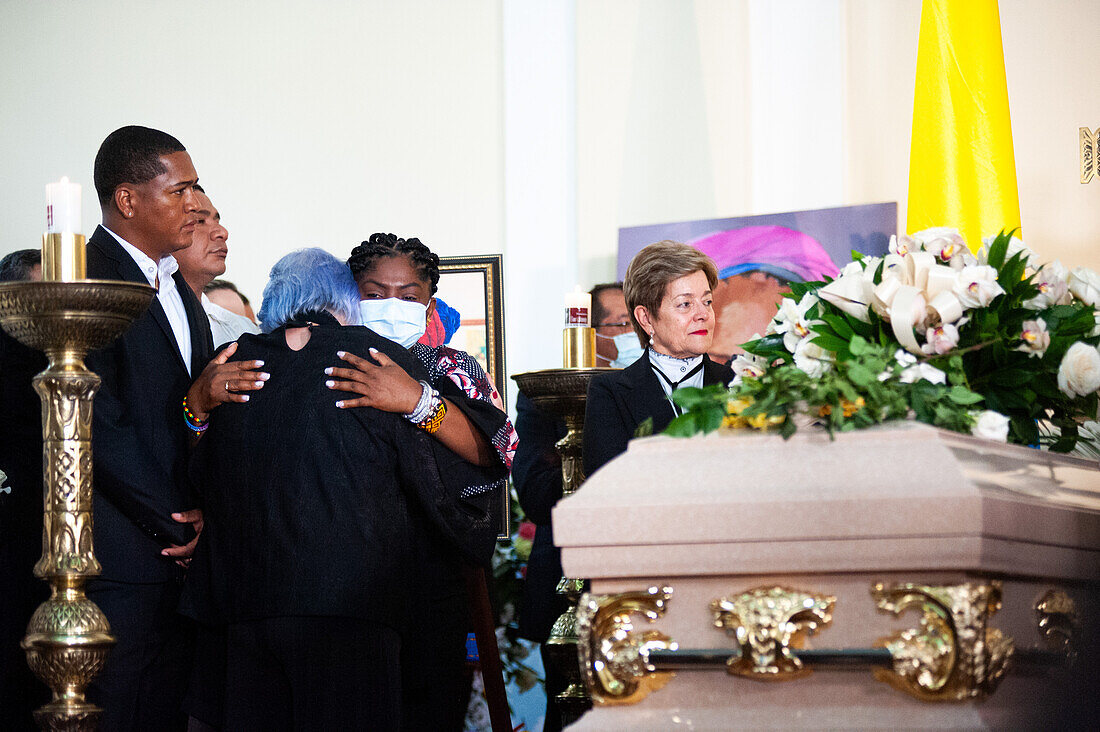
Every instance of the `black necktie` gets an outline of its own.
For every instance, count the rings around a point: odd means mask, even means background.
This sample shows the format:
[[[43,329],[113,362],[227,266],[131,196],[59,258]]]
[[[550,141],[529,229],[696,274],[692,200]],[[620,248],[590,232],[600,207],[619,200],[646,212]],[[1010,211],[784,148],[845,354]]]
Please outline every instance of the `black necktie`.
[[[657,365],[651,362],[651,367],[660,379],[670,386],[670,391],[668,396],[669,400],[673,407],[675,413],[679,415],[682,413],[680,408],[671,399],[671,395],[677,388],[702,370],[703,364],[702,359],[700,363],[690,370],[687,374],[677,381],[673,382]]]

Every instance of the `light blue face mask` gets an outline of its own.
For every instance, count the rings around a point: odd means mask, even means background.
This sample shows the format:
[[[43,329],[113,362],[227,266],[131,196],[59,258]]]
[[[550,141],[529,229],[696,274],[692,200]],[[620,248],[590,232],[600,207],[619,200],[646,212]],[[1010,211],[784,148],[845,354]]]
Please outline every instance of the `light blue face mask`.
[[[384,337],[407,349],[417,342],[426,330],[426,306],[416,302],[400,300],[395,298],[360,300],[359,307],[362,324]]]
[[[612,368],[625,368],[639,359],[644,352],[637,335],[632,330],[612,337],[596,334],[597,338],[610,338],[615,344],[617,351],[617,357],[608,364]]]

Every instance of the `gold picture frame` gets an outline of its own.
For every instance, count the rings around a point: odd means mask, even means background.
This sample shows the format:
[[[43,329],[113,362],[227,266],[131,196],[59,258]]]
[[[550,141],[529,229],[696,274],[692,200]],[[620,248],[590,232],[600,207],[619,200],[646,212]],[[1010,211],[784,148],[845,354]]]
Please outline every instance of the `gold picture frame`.
[[[489,375],[503,402],[507,405],[505,357],[504,351],[505,333],[503,299],[502,256],[498,254],[439,258],[440,280],[436,296],[460,314],[461,322],[448,343],[451,347],[465,351],[477,360]],[[509,491],[503,491],[499,539],[509,539],[511,532],[511,513]]]

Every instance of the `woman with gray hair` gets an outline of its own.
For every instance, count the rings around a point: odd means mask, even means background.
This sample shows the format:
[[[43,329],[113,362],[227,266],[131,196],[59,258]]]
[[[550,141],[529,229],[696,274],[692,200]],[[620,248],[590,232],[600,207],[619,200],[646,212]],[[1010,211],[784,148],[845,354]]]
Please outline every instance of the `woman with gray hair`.
[[[204,503],[205,525],[195,550],[182,602],[183,612],[225,632],[225,709],[212,723],[227,729],[356,728],[367,722],[378,729],[398,729],[401,717],[400,646],[405,624],[416,617],[410,606],[410,560],[427,524],[448,537],[451,547],[478,563],[486,562],[495,542],[487,506],[459,499],[459,492],[481,472],[432,439],[446,408],[434,389],[424,414],[406,416],[373,408],[339,409],[327,385],[324,370],[338,352],[379,353],[417,378],[424,370],[407,351],[363,327],[342,327],[358,320],[358,292],[347,266],[320,248],[289,253],[273,267],[260,313],[264,334],[241,336],[234,358],[261,360],[271,379],[245,403],[222,404],[206,421],[188,413],[190,429],[201,433],[190,471]]]
[[[667,240],[646,246],[636,255],[627,268],[623,288],[632,326],[645,350],[643,356],[623,370],[597,376],[590,383],[587,400],[583,452],[585,472],[588,476],[625,450],[628,442],[642,423],[652,419],[652,432],[662,431],[679,412],[671,399],[672,391],[685,386],[696,387],[729,382],[734,376],[729,366],[712,362],[706,354],[711,345],[715,326],[712,292],[718,281],[716,267],[710,258],[692,246]]]

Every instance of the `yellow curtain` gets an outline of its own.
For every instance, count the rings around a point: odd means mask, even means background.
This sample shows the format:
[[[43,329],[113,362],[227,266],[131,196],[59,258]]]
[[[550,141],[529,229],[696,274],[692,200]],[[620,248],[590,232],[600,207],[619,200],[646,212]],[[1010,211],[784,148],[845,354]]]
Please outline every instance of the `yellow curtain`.
[[[1019,227],[1021,222],[998,7],[996,0],[924,0],[921,16],[909,174],[907,229],[910,233],[933,226],[957,226],[973,251],[979,249],[982,237]]]

